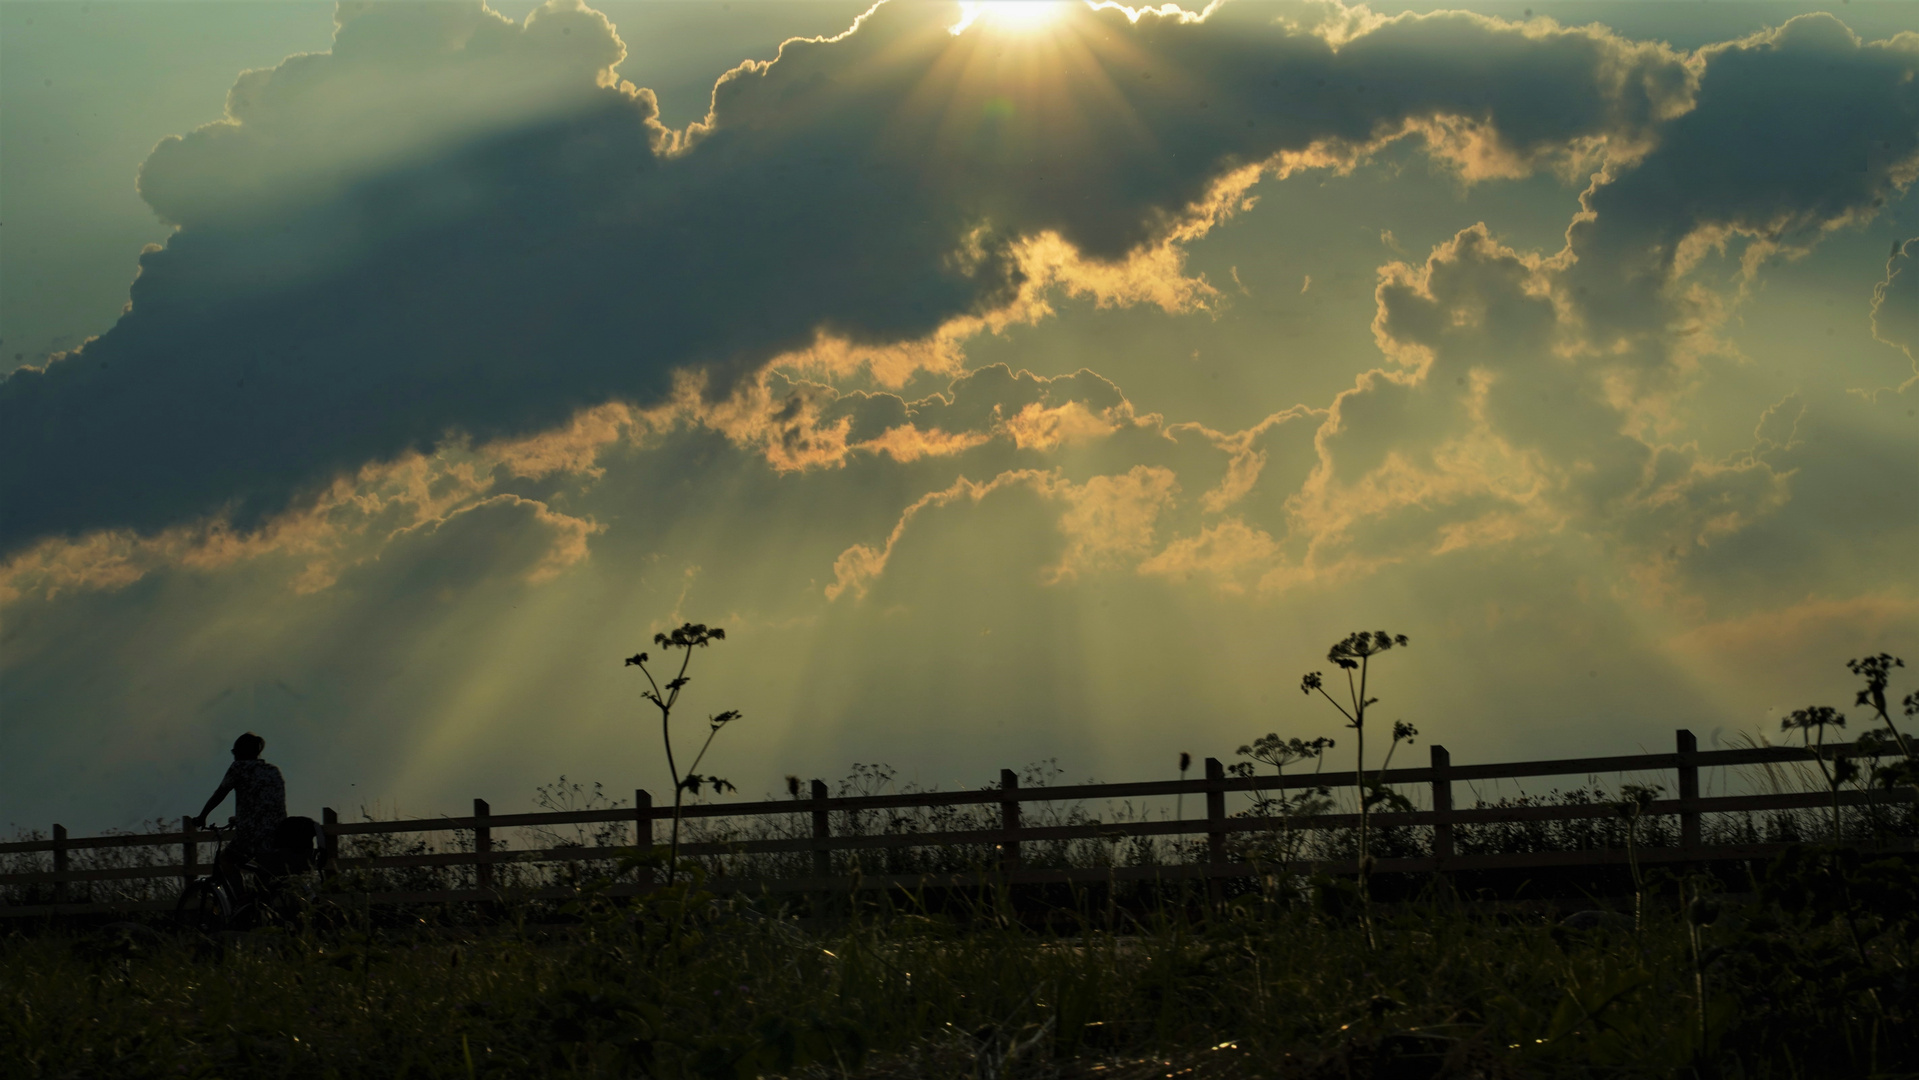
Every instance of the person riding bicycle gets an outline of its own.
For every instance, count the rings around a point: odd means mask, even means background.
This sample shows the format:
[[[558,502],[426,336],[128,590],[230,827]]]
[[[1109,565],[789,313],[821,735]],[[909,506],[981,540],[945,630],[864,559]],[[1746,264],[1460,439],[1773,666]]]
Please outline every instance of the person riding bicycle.
[[[245,863],[271,863],[278,852],[277,830],[287,818],[284,778],[277,767],[259,759],[266,741],[256,733],[248,732],[236,738],[232,748],[234,760],[217,789],[194,822],[196,827],[204,827],[207,816],[231,793],[235,794],[237,825],[233,839],[222,850],[217,869],[238,891],[238,868]]]

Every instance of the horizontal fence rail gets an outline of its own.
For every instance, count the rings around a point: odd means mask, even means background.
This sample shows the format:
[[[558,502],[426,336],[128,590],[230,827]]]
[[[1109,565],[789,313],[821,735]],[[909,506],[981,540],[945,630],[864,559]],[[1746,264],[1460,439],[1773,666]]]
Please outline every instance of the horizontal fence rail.
[[[1012,770],[1003,770],[999,788],[830,797],[823,781],[813,781],[809,798],[685,806],[679,812],[684,824],[728,818],[787,824],[790,835],[721,841],[693,839],[680,843],[680,855],[693,859],[756,855],[810,856],[809,874],[716,876],[705,883],[715,891],[797,893],[835,890],[1173,881],[1212,882],[1309,872],[1357,874],[1355,859],[1260,859],[1232,849],[1233,837],[1356,829],[1359,813],[1227,814],[1226,796],[1356,788],[1352,771],[1274,776],[1231,776],[1218,759],[1207,759],[1203,779],[1022,788]],[[1852,744],[1699,751],[1691,732],[1680,730],[1675,752],[1454,766],[1443,746],[1431,746],[1428,766],[1367,772],[1367,785],[1426,787],[1430,809],[1367,814],[1372,829],[1430,829],[1429,855],[1377,858],[1372,873],[1397,874],[1624,866],[1630,857],[1623,846],[1475,853],[1457,852],[1456,828],[1618,818],[1613,801],[1455,807],[1453,785],[1477,781],[1656,772],[1675,773],[1677,798],[1655,798],[1640,810],[1640,820],[1678,818],[1677,845],[1638,847],[1635,858],[1649,865],[1771,859],[1790,843],[1705,843],[1700,829],[1703,815],[1832,810],[1836,802],[1830,790],[1701,797],[1700,769],[1805,764],[1851,754]],[[500,869],[529,865],[551,868],[587,862],[616,867],[634,845],[569,843],[509,850],[494,842],[498,830],[629,824],[651,847],[673,820],[672,806],[657,806],[643,789],[632,807],[497,815],[476,798],[471,816],[343,823],[330,807],[322,812],[329,862],[335,871],[469,869],[472,887],[335,893],[370,903],[452,903],[571,897],[578,889],[565,885],[510,886],[499,881]],[[213,870],[199,850],[216,836],[185,817],[180,831],[72,837],[57,823],[48,838],[0,843],[0,856],[51,856],[49,869],[0,873],[0,897],[18,895],[23,887],[50,886],[51,895],[22,903],[0,899],[0,917],[168,910],[172,897],[83,900],[67,896],[71,885],[144,881],[149,887],[178,881],[171,895]],[[1206,840],[1190,849],[1191,861],[1142,865],[1051,868],[1023,865],[1022,844],[1194,837]],[[1023,823],[1023,806],[1186,796],[1202,797],[1204,817],[1047,825]],[[904,874],[832,871],[833,854],[943,847],[976,849],[984,854],[974,870]],[[832,820],[880,811],[967,808],[997,812],[998,827],[834,834]],[[340,853],[341,839],[450,833],[459,837],[458,850],[376,854]],[[1919,802],[1914,788],[1838,791],[1836,806],[1854,809]],[[73,868],[72,853],[157,848],[147,859],[177,855],[178,862],[144,861],[125,866]],[[656,870],[620,869],[605,892],[627,897],[657,887]],[[1912,837],[1863,845],[1887,852],[1913,852]]]

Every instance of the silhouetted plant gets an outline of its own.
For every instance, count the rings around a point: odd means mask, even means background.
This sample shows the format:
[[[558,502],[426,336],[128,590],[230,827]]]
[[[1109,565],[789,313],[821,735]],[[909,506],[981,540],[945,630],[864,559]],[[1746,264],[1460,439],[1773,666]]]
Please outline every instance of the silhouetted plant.
[[[1254,775],[1255,763],[1267,764],[1275,768],[1275,775],[1282,777],[1285,766],[1310,760],[1319,762],[1323,768],[1324,752],[1336,745],[1332,738],[1320,737],[1309,741],[1297,738],[1283,739],[1276,733],[1270,733],[1238,748],[1237,755],[1252,759],[1234,766],[1234,771],[1245,778]],[[1276,802],[1282,811],[1287,808],[1289,800],[1283,788],[1276,799],[1262,796],[1255,799],[1255,812],[1265,813]],[[1308,798],[1303,792],[1300,799]]]
[[[1364,791],[1365,804],[1369,808],[1383,803],[1391,811],[1411,812],[1414,808],[1410,800],[1388,788],[1383,780],[1383,773],[1389,768],[1391,759],[1397,748],[1402,742],[1411,744],[1419,732],[1415,726],[1402,720],[1395,722],[1391,733],[1392,739],[1388,752],[1372,782]]]
[[[1886,765],[1873,764],[1871,782],[1878,787],[1919,786],[1919,762],[1914,759],[1911,744],[1893,723],[1888,707],[1886,693],[1892,669],[1905,667],[1903,660],[1885,653],[1847,661],[1849,671],[1865,680],[1866,685],[1857,692],[1856,705],[1872,708],[1886,728],[1886,733],[1896,745],[1903,760]],[[1914,692],[1901,701],[1905,717],[1919,717],[1919,692]],[[1880,757],[1885,749],[1875,740],[1869,751],[1861,751],[1861,756]],[[1862,735],[1861,744],[1868,742]]]
[[[1620,795],[1614,802],[1615,811],[1627,822],[1626,836],[1629,868],[1634,887],[1634,918],[1635,934],[1643,931],[1645,886],[1637,855],[1637,831],[1640,820],[1663,789],[1660,785],[1626,784],[1620,790]]]
[[[1238,755],[1252,759],[1237,763],[1229,770],[1242,778],[1254,777],[1258,763],[1274,766],[1276,776],[1282,777],[1285,766],[1311,760],[1323,768],[1325,751],[1334,746],[1334,740],[1322,736],[1308,741],[1297,738],[1283,739],[1276,733],[1269,733],[1238,749]],[[1293,847],[1291,828],[1294,814],[1317,812],[1326,808],[1330,789],[1322,787],[1303,791],[1296,797],[1289,796],[1282,787],[1274,797],[1256,793],[1251,813],[1264,818],[1277,818],[1281,830],[1277,850],[1281,879],[1286,877],[1286,864],[1291,859]]]
[[[1846,757],[1837,757],[1829,767],[1822,752],[1824,732],[1827,727],[1844,728],[1846,717],[1830,706],[1812,706],[1795,710],[1781,722],[1784,733],[1799,732],[1828,786],[1831,797],[1831,818],[1832,840],[1836,843],[1841,839],[1838,791],[1843,783],[1857,776],[1857,767]]]
[[[641,696],[656,705],[661,715],[662,736],[674,788],[674,804],[666,883],[672,885],[677,871],[683,798],[688,792],[697,796],[704,785],[717,792],[737,789],[729,781],[715,776],[703,776],[696,771],[715,736],[727,724],[740,716],[739,710],[728,710],[709,717],[709,732],[698,754],[683,776],[677,768],[672,746],[670,720],[681,691],[691,680],[687,673],[693,649],[707,647],[712,641],[725,640],[725,630],[700,624],[687,623],[669,633],[656,633],[653,640],[658,647],[682,650],[682,660],[676,675],[662,687],[648,667],[649,654],[642,652],[625,660],[625,666],[637,666],[648,679],[651,688]]]
[[[1328,660],[1346,672],[1349,693],[1348,704],[1342,704],[1324,689],[1322,673],[1314,672],[1302,677],[1301,690],[1309,695],[1316,690],[1342,714],[1356,734],[1356,782],[1360,806],[1359,861],[1358,884],[1370,942],[1373,936],[1367,880],[1371,870],[1369,823],[1364,764],[1364,724],[1366,709],[1379,699],[1367,697],[1370,658],[1395,647],[1409,644],[1406,635],[1392,635],[1384,631],[1366,632],[1354,632],[1328,649]]]
[[[1912,749],[1893,723],[1887,708],[1886,695],[1891,669],[1905,667],[1903,660],[1885,653],[1851,660],[1846,665],[1850,672],[1866,680],[1866,686],[1857,692],[1856,705],[1872,708],[1898,744],[1902,753],[1910,758]],[[1904,703],[1907,716],[1919,713],[1919,694],[1908,696]]]

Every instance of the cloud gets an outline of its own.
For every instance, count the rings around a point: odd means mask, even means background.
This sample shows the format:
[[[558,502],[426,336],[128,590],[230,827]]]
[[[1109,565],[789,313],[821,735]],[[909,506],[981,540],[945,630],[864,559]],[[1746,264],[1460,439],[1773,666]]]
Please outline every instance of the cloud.
[[[509,509],[552,534],[538,543],[541,553],[525,570],[529,582],[545,581],[587,556],[587,537],[604,529],[599,523],[553,511],[544,503],[495,490],[503,480],[530,472],[546,475],[563,465],[580,474],[590,474],[595,453],[571,447],[532,447],[520,442],[476,452],[460,443],[361,470],[355,478],[339,480],[307,506],[271,518],[255,531],[242,533],[223,520],[193,522],[144,536],[128,530],[98,531],[72,543],[52,538],[27,548],[0,564],[0,605],[31,595],[53,600],[66,592],[122,589],[159,571],[175,569],[211,575],[255,563],[280,567],[292,592],[302,594],[329,589],[351,568],[385,558],[390,547],[417,548],[420,536],[435,534],[464,514],[492,520]],[[472,573],[513,573],[518,571],[476,564]],[[600,416],[583,416],[587,429]],[[570,449],[577,456],[554,462]]]
[[[630,476],[633,455],[643,455],[670,477],[701,435],[716,436],[732,449],[731,460],[756,463],[778,475],[839,470],[882,459],[900,467],[946,462],[991,473],[1037,467],[1055,468],[1061,451],[1085,450],[1127,431],[1177,454],[1178,441],[1165,439],[1158,416],[1139,417],[1115,385],[1089,371],[1047,378],[995,364],[961,375],[940,391],[912,401],[889,392],[842,391],[773,371],[740,386],[726,399],[710,400],[692,377],[683,378],[671,398],[645,409],[614,402],[580,412],[566,425],[532,436],[475,446],[459,440],[339,479],[308,505],[273,516],[252,532],[241,532],[222,520],[198,521],[143,536],[130,530],[97,531],[76,541],[45,539],[0,562],[0,603],[79,590],[121,589],[168,567],[207,574],[254,562],[283,566],[296,593],[330,588],[348,568],[381,558],[383,547],[487,501],[517,497],[538,505],[585,500],[618,516],[622,499],[645,499],[648,493],[611,482],[607,492],[596,491],[614,461]],[[545,580],[584,558],[589,537],[604,531],[604,524],[590,518],[549,521],[563,534],[533,580]],[[1080,469],[1139,455],[1139,445],[1094,453]],[[1226,453],[1245,453],[1248,435],[1231,444]],[[683,470],[669,482],[685,485],[698,477]]]
[[[1174,539],[1161,551],[1140,563],[1138,569],[1143,574],[1186,579],[1197,573],[1211,577],[1223,592],[1242,595],[1246,590],[1245,571],[1251,567],[1267,573],[1282,560],[1282,550],[1270,535],[1249,525],[1235,515],[1204,527],[1198,534]]]
[[[1715,611],[1748,612],[1795,604],[1812,597],[1840,597],[1875,589],[1888,596],[1919,589],[1907,552],[1919,543],[1919,503],[1904,494],[1919,488],[1919,436],[1911,426],[1910,403],[1890,394],[1869,398],[1810,382],[1807,394],[1790,396],[1767,413],[1756,435],[1756,454],[1786,478],[1791,500],[1777,511],[1744,523],[1737,531],[1719,534],[1710,546],[1693,550],[1684,567],[1684,584],[1710,600]]]
[[[1349,579],[1397,562],[1428,559],[1463,549],[1536,544],[1567,530],[1594,539],[1638,573],[1645,588],[1670,591],[1677,566],[1786,505],[1802,404],[1789,397],[1758,418],[1751,446],[1723,460],[1666,437],[1614,375],[1616,358],[1593,349],[1578,308],[1563,285],[1572,257],[1519,253],[1478,224],[1441,243],[1419,267],[1398,261],[1382,268],[1376,294],[1375,339],[1392,366],[1363,372],[1326,412],[1275,414],[1260,432],[1313,431],[1311,447],[1291,455],[1296,464],[1269,479],[1247,433],[1214,442],[1232,455],[1221,487],[1201,500],[1206,512],[1240,510],[1174,540],[1146,565],[1150,572],[1171,575],[1204,573],[1228,590],[1284,591],[1312,581]]]
[[[1863,43],[1831,14],[1797,16],[1779,28],[1701,50],[1694,107],[1661,127],[1656,148],[1629,168],[1603,171],[1582,197],[1583,211],[1568,230],[1567,243],[1574,260],[1563,282],[1597,350],[1619,353],[1638,367],[1632,374],[1648,389],[1670,384],[1711,341],[1708,333],[1725,314],[1713,295],[1684,285],[1682,278],[1702,257],[1743,239],[1742,264],[1748,278],[1774,254],[1802,255],[1828,232],[1865,221],[1919,178],[1919,34],[1906,33],[1886,41]]]
[[[1887,262],[1886,278],[1874,287],[1870,311],[1874,338],[1901,350],[1915,363],[1915,378],[1919,380],[1919,273],[1913,268],[1919,257],[1919,237],[1895,244]],[[1900,389],[1903,390],[1915,384],[1909,379]]]
[[[497,495],[466,505],[443,516],[412,525],[393,534],[369,566],[377,566],[382,584],[396,595],[450,597],[487,578],[517,578],[535,584],[549,580],[587,557],[587,537],[603,528],[596,523],[556,512],[540,502],[511,495]]]
[[[1716,457],[1677,437],[1690,404],[1705,392],[1704,358],[1735,352],[1719,333],[1769,257],[1802,257],[1830,232],[1866,221],[1919,177],[1919,35],[1863,44],[1834,18],[1800,17],[1779,28],[1698,52],[1690,107],[1662,120],[1641,156],[1609,162],[1585,192],[1561,252],[1522,253],[1498,243],[1483,225],[1460,233],[1419,267],[1397,262],[1383,269],[1373,330],[1381,349],[1398,366],[1362,374],[1338,399],[1318,436],[1320,467],[1292,501],[1293,528],[1311,538],[1301,570],[1274,570],[1269,587],[1296,581],[1301,572],[1331,572],[1485,544],[1508,544],[1570,528],[1604,542],[1649,595],[1677,599],[1687,566],[1710,579],[1754,551],[1734,538],[1782,511],[1799,485],[1816,491],[1851,486],[1834,475],[1859,446],[1802,438],[1805,403],[1792,395],[1759,418],[1752,445]],[[1737,291],[1721,292],[1694,273],[1707,257],[1743,241]],[[1900,300],[1896,252],[1875,311]],[[1766,533],[1813,527],[1795,514]]]
[[[142,258],[128,314],[95,341],[0,383],[0,550],[17,551],[41,538],[119,529],[147,537],[211,516],[246,534],[282,511],[320,499],[337,478],[462,439],[476,445],[532,438],[615,401],[647,409],[675,395],[687,371],[717,400],[783,355],[872,367],[895,384],[917,363],[953,370],[953,335],[1045,313],[1044,289],[1183,311],[1211,303],[1212,286],[1184,273],[1177,246],[1243,206],[1258,175],[1351,163],[1390,140],[1421,135],[1469,176],[1502,175],[1601,147],[1637,147],[1688,97],[1689,71],[1677,53],[1594,30],[1511,24],[1453,13],[1379,21],[1337,40],[1230,4],[1203,20],[1073,9],[1050,38],[1011,42],[986,20],[956,37],[942,5],[885,3],[837,39],[788,41],[775,62],[744,64],[718,82],[708,117],[683,133],[661,128],[652,95],[612,78],[623,47],[608,21],[575,2],[552,0],[517,27],[475,3],[343,6],[334,48],[241,77],[221,121],[158,147],[141,172],[141,192],[179,231]]]
[[[413,167],[420,159],[460,153],[469,141],[603,106],[626,51],[606,17],[576,0],[555,0],[535,10],[521,26],[472,4],[432,3],[388,5],[349,0],[337,6],[333,50],[290,57],[275,68],[244,71],[228,94],[224,117],[185,136],[164,138],[139,170],[139,194],[164,221],[188,229],[283,225],[303,207],[353,200],[353,187]],[[484,192],[460,190],[458,173],[445,176],[448,186],[410,209],[429,216],[458,210],[462,201],[486,198]],[[657,148],[669,134],[651,121],[651,97],[637,92],[642,127]],[[299,259],[327,253],[309,234],[299,238]]]
[[[1095,477],[1078,486],[1063,485],[1055,489],[1055,497],[1067,504],[1058,524],[1069,545],[1059,564],[1046,573],[1053,581],[1075,576],[1083,571],[1135,561],[1152,551],[1159,518],[1172,504],[1179,487],[1175,474],[1169,469],[1141,465],[1121,475]]]
[[[1065,544],[1057,561],[1040,573],[1043,581],[1055,584],[1086,572],[1131,565],[1152,551],[1159,519],[1173,505],[1179,484],[1171,469],[1139,465],[1122,474],[1092,477],[1078,485],[1054,472],[1029,469],[1004,472],[983,484],[962,477],[949,487],[925,494],[905,508],[881,547],[855,543],[843,551],[834,564],[834,581],[824,589],[829,602],[849,592],[862,599],[886,568],[896,548],[922,513],[958,503],[977,503],[1004,489],[1018,487],[1031,491],[1043,501],[1060,506],[1056,524]]]
[[[835,580],[825,588],[825,597],[831,601],[850,591],[857,597],[864,597],[873,581],[883,573],[894,551],[916,517],[930,508],[942,507],[962,499],[977,502],[1004,486],[1015,484],[1045,484],[1046,474],[1030,471],[1003,473],[988,482],[978,483],[962,477],[947,489],[926,494],[905,508],[881,548],[858,543],[846,549],[835,561],[833,568]]]

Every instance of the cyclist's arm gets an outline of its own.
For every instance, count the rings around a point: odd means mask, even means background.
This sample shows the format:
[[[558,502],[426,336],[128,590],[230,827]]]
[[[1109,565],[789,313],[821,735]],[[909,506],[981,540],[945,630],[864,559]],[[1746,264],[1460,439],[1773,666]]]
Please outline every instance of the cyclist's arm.
[[[203,826],[208,816],[227,796],[234,788],[231,770],[226,774],[221,783],[196,819],[196,825]]]

